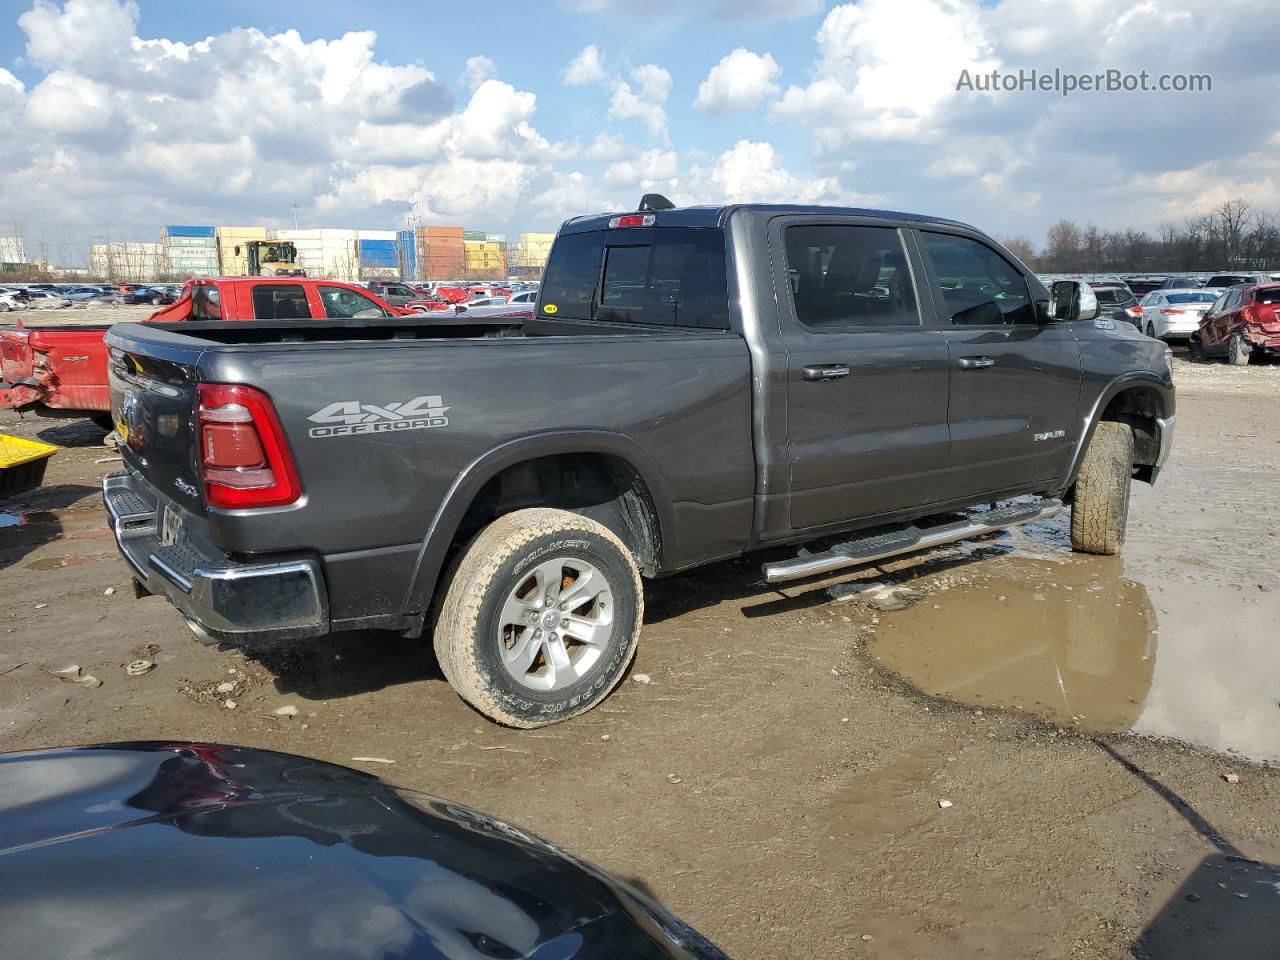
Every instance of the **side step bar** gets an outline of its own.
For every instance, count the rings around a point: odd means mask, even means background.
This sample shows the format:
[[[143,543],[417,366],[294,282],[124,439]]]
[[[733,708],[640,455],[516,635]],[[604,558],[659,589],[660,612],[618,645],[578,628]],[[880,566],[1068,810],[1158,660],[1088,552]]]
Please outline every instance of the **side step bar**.
[[[775,583],[811,577],[846,567],[868,563],[934,547],[1003,529],[1053,517],[1063,508],[1061,500],[1053,499],[1031,503],[1015,504],[972,515],[953,523],[922,529],[912,525],[838,544],[823,553],[801,555],[794,560],[763,564],[765,582]]]

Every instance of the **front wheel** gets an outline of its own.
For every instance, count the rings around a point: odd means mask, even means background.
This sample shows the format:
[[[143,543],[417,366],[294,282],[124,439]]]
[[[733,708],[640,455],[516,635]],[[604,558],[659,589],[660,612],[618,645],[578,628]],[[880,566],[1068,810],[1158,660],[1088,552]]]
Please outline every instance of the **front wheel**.
[[[634,655],[643,613],[643,594],[638,567],[630,550],[607,527],[580,515],[557,509],[539,508],[515,511],[496,520],[473,539],[456,565],[435,625],[434,645],[442,672],[462,698],[486,717],[513,727],[532,728],[564,720],[594,707],[616,686]]]
[[[1227,358],[1230,365],[1237,366],[1244,366],[1249,363],[1252,350],[1250,346],[1246,343],[1241,335],[1235,334],[1229,339]]]
[[[1076,551],[1095,554],[1114,555],[1120,552],[1124,540],[1129,506],[1134,450],[1133,432],[1127,424],[1109,421],[1098,423],[1086,449],[1076,483],[1071,515],[1071,543]]]
[[[1154,326],[1149,321],[1146,325],[1144,332],[1149,338],[1156,339],[1156,334]]]
[[[1206,354],[1202,343],[1200,339],[1197,335],[1193,335],[1188,341],[1188,353],[1190,361],[1194,363],[1204,363],[1206,360]]]

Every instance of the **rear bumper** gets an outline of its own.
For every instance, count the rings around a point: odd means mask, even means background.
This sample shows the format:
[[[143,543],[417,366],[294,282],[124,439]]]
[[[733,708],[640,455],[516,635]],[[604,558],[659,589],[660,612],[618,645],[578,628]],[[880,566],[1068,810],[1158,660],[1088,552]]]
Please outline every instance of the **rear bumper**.
[[[210,642],[236,642],[252,639],[299,639],[322,635],[330,631],[327,597],[319,564],[311,559],[299,558],[259,563],[236,561],[191,539],[169,545],[162,542],[158,517],[162,508],[153,489],[141,478],[126,470],[103,478],[103,495],[109,522],[119,549],[145,591],[166,597],[179,611],[200,639]]]

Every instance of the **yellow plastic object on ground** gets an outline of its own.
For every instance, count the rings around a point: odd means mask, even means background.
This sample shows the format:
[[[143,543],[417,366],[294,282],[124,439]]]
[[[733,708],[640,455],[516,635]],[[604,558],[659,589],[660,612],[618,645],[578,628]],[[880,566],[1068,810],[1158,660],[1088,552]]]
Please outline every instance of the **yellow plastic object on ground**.
[[[58,451],[56,446],[6,435],[0,434],[0,500],[34,489],[42,483],[49,458]]]

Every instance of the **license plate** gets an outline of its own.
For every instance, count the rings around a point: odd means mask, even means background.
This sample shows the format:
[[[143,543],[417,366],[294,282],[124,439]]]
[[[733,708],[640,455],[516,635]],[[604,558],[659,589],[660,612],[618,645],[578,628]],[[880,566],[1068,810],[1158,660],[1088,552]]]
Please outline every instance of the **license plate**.
[[[183,530],[183,520],[180,512],[171,505],[167,504],[163,508],[161,520],[160,542],[164,545],[175,545],[182,542]]]

